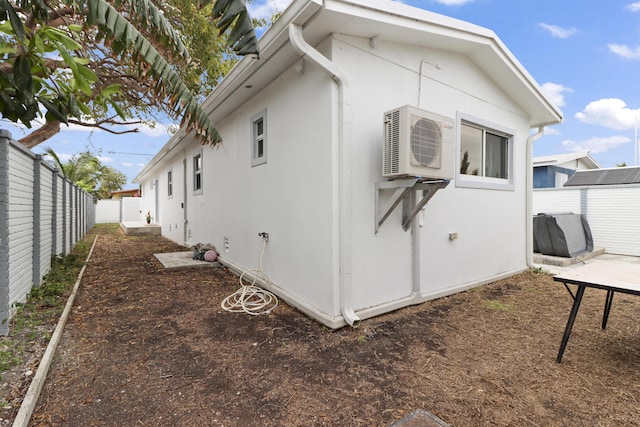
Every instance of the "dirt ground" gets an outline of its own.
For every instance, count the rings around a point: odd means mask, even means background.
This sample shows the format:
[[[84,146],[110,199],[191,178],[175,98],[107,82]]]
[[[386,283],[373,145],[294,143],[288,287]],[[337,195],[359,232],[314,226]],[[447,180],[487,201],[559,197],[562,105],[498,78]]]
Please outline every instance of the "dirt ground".
[[[165,271],[151,254],[185,249],[161,237],[126,237],[119,231],[100,235],[48,377],[30,425],[113,426],[257,426],[388,426],[417,409],[427,410],[454,426],[640,426],[640,299],[616,294],[606,332],[599,329],[605,292],[587,290],[561,365],[555,360],[571,302],[570,294],[548,275],[529,272],[469,291],[364,321],[357,327],[331,331],[283,303],[270,315],[252,316],[220,310],[220,302],[239,287],[237,277],[224,269],[196,269],[175,272]]]

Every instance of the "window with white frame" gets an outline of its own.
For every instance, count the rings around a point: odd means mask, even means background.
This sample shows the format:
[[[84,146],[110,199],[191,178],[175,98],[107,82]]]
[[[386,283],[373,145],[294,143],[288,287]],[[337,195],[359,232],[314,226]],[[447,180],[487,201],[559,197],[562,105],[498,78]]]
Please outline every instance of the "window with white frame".
[[[267,162],[267,144],[266,121],[266,110],[262,110],[259,114],[251,118],[252,136],[251,144],[252,144],[251,150],[252,156],[250,165],[255,166],[263,164]]]
[[[456,185],[464,187],[511,190],[514,188],[513,183],[513,132],[503,129],[496,125],[487,123],[477,119],[466,118],[462,115],[459,119],[458,146],[458,168],[456,172]]]
[[[198,194],[202,193],[203,184],[202,177],[202,168],[203,164],[202,159],[202,151],[193,157],[193,189],[194,193]]]
[[[173,179],[172,170],[169,170],[167,173],[167,193],[169,198],[172,198],[173,194]]]

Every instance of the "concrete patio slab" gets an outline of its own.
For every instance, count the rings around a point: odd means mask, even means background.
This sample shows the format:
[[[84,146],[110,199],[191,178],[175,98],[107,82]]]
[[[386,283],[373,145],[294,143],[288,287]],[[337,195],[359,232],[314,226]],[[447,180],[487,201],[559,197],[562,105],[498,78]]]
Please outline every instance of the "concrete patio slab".
[[[147,224],[144,222],[126,221],[122,221],[120,225],[125,235],[132,236],[161,236],[161,226],[158,224]]]
[[[223,266],[218,262],[211,262],[196,260],[193,259],[193,251],[185,251],[183,252],[164,253],[154,254],[157,260],[161,262],[165,269],[172,270],[178,270],[194,268],[219,268]]]
[[[605,253],[602,253],[592,257],[580,259],[573,263],[561,264],[563,263],[552,264],[540,263],[534,257],[534,265],[554,275],[576,268],[594,261],[611,261],[614,266],[617,263],[640,263],[640,257]]]
[[[534,263],[538,264],[553,265],[551,266],[565,267],[569,266],[573,264],[581,263],[587,260],[604,254],[606,249],[602,247],[598,247],[593,249],[593,251],[570,258],[564,257],[545,255],[538,253],[534,253],[533,258]]]
[[[406,416],[402,419],[394,423],[391,427],[449,427],[449,425],[442,420],[436,416],[427,411],[423,410],[415,410]]]

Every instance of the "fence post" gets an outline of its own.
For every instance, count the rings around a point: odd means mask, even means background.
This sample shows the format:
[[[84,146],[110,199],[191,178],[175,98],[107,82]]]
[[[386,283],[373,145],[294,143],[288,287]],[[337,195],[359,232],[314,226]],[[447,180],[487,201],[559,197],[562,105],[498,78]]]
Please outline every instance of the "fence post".
[[[62,215],[62,254],[66,254],[66,225],[67,227],[66,220],[66,181],[63,177],[62,184],[62,211],[61,209]]]
[[[57,254],[57,241],[58,236],[57,231],[57,218],[58,196],[58,169],[54,168],[52,171],[52,187],[51,191],[52,195],[52,246],[51,257],[55,257]]]
[[[80,210],[81,217],[80,230],[81,232],[80,239],[84,238],[84,237],[86,233],[86,195],[83,190],[80,194],[81,206],[81,212]]]
[[[79,229],[80,225],[80,189],[76,185],[74,193],[75,199],[75,232],[74,243],[73,247],[80,239],[79,237],[80,231]]]
[[[70,245],[69,250],[71,251],[75,244],[75,189],[74,183],[70,182],[70,209],[69,213],[70,221],[70,236],[69,234]]]
[[[40,262],[41,240],[41,223],[42,219],[41,206],[41,167],[42,155],[36,154],[33,160],[33,212],[32,216],[33,220],[32,251],[32,281],[34,287],[39,287],[41,283],[41,267]]]
[[[11,136],[10,132],[4,129],[0,129],[0,335],[7,335],[9,331],[10,308],[9,303],[10,299],[9,290],[9,237],[8,233],[9,196],[8,192],[9,188],[8,182],[9,160],[9,140]]]

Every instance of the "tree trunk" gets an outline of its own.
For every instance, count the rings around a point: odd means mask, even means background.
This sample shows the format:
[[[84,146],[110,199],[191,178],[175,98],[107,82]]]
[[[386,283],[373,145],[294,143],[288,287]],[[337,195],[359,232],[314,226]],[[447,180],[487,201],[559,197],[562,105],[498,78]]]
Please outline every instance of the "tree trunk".
[[[61,122],[54,120],[52,121],[48,121],[41,127],[35,130],[30,134],[19,140],[21,144],[30,149],[49,139],[55,135],[60,131],[60,126]]]

